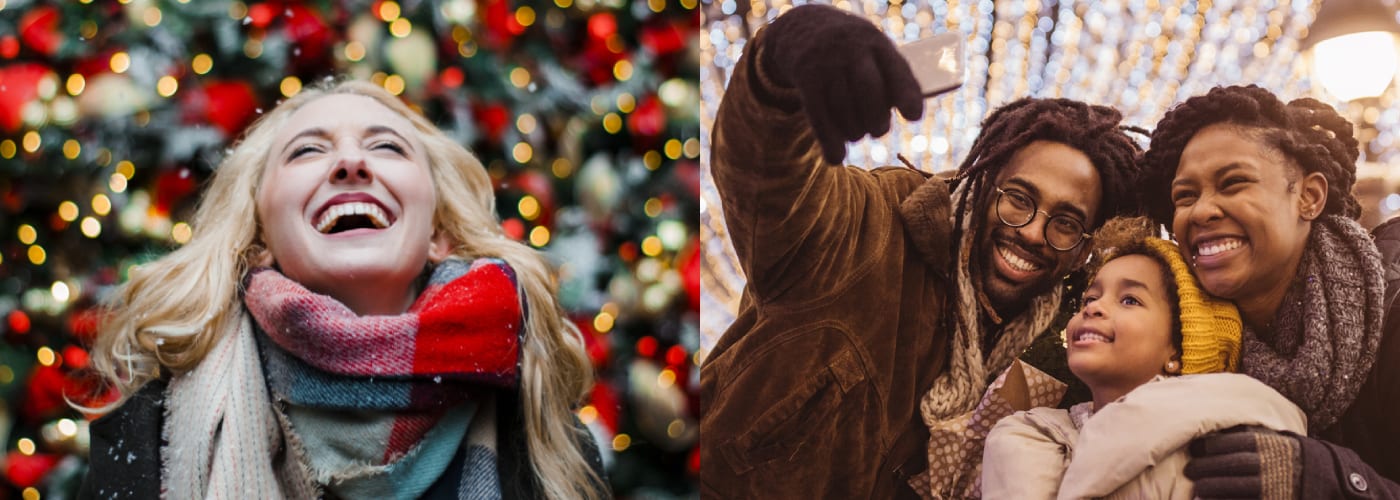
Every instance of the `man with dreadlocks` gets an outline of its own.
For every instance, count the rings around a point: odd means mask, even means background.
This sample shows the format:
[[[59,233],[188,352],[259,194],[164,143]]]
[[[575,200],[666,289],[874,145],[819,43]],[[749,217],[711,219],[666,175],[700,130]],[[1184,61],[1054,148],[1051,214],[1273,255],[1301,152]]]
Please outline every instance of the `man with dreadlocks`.
[[[732,242],[748,279],[736,321],[712,350],[702,369],[702,496],[717,498],[888,498],[914,495],[908,479],[925,471],[930,449],[927,423],[970,412],[987,386],[1051,323],[1060,303],[1062,278],[1086,261],[1086,234],[1116,212],[1136,170],[1137,145],[1120,130],[1121,115],[1113,109],[1062,99],[1022,99],[997,109],[986,120],[956,178],[950,182],[906,168],[863,169],[840,166],[846,141],[889,131],[891,107],[912,120],[921,116],[923,101],[909,67],[886,36],[867,21],[828,6],[800,6],[786,13],[752,39],[731,78],[713,130],[711,171],[720,193]]]
[[[1268,384],[1302,408],[1307,417],[1307,436],[1255,429],[1237,429],[1200,438],[1191,446],[1194,457],[1184,472],[1195,481],[1195,494],[1202,498],[1400,498],[1400,356],[1400,221],[1380,225],[1371,236],[1355,221],[1361,211],[1352,193],[1359,150],[1351,124],[1328,105],[1306,97],[1286,104],[1269,91],[1252,85],[1217,88],[1183,102],[1167,113],[1154,132],[1144,162],[1143,191],[1153,217],[1170,228],[1206,292],[1238,304],[1243,323],[1240,371]]]

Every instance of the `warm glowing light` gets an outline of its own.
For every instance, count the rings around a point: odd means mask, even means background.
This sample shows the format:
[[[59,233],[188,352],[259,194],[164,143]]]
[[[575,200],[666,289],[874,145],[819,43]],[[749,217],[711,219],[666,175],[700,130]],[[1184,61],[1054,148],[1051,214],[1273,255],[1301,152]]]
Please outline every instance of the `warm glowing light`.
[[[22,492],[22,500],[40,500],[41,496],[40,492],[36,488],[32,487],[26,487]]]
[[[165,97],[170,97],[176,93],[178,89],[178,82],[176,78],[167,74],[159,79],[157,85],[157,91],[160,96]]]
[[[584,407],[580,408],[577,414],[580,421],[585,425],[587,425],[593,422],[597,419],[598,415],[596,408],[591,405],[585,405]]]
[[[406,87],[406,83],[403,77],[396,74],[386,76],[383,86],[386,90],[395,95],[399,95],[403,93]]]
[[[40,245],[31,245],[28,250],[28,257],[33,265],[41,265],[45,263],[46,259],[46,252]]]
[[[616,102],[618,110],[623,113],[631,113],[635,108],[636,103],[635,98],[632,94],[625,92],[618,95]]]
[[[647,4],[649,9],[653,12],[657,12],[658,13],[665,9],[665,0],[648,0]]]
[[[648,150],[643,157],[645,167],[649,170],[656,170],[662,164],[662,157],[660,153],[654,150]]]
[[[6,139],[0,142],[0,155],[7,159],[11,158],[16,154],[17,150],[15,142],[9,139]]]
[[[37,240],[37,230],[31,225],[27,224],[23,224],[19,226],[17,233],[18,238],[24,245],[31,245]]]
[[[76,139],[69,139],[64,142],[63,148],[63,153],[65,157],[71,160],[75,159],[81,154],[81,145]]]
[[[191,66],[194,72],[200,75],[207,74],[212,69],[213,61],[211,56],[202,53],[197,55],[193,58]]]
[[[1340,99],[1349,101],[1361,98],[1380,96],[1393,79],[1397,70],[1397,52],[1395,36],[1388,32],[1373,31],[1347,34],[1318,42],[1312,49],[1312,60],[1313,74],[1327,91]]]
[[[103,194],[96,194],[91,201],[91,207],[96,214],[104,216],[110,212],[112,206],[110,198]]]
[[[669,368],[663,370],[658,374],[657,383],[659,387],[665,389],[674,385],[676,377],[676,373]]]
[[[397,38],[403,38],[409,35],[412,31],[412,24],[405,18],[399,18],[390,23],[389,30],[392,35]]]
[[[52,366],[56,360],[56,354],[51,348],[45,347],[41,347],[37,352],[36,356],[39,363],[44,366]],[[64,297],[63,300],[66,301],[67,297],[66,285],[63,293]],[[55,298],[57,298],[57,292],[55,292]],[[56,288],[59,283],[55,283]]]
[[[538,226],[531,230],[529,236],[529,240],[532,245],[536,247],[542,247],[549,243],[550,237],[550,233],[548,229],[542,226]]]
[[[72,436],[76,434],[77,430],[77,426],[73,420],[67,418],[58,420],[56,427],[60,434],[64,436]]]
[[[614,437],[612,444],[614,451],[619,452],[625,451],[631,445],[631,438],[626,434],[619,434]]]
[[[529,162],[533,154],[532,148],[528,143],[520,142],[513,147],[512,156],[517,163],[525,163]]]
[[[593,323],[595,330],[600,333],[607,333],[613,328],[615,319],[614,315],[604,311],[595,316]]]
[[[388,1],[381,3],[377,13],[379,15],[380,19],[386,22],[391,22],[400,18],[401,10],[399,4],[393,1]]]
[[[363,44],[356,41],[347,42],[344,52],[347,59],[353,62],[361,61],[366,56],[366,50]]]
[[[302,89],[302,82],[297,76],[288,76],[281,81],[279,88],[283,96],[289,98],[298,94]]]
[[[129,55],[124,52],[117,52],[111,56],[109,63],[111,69],[117,73],[123,73],[129,69],[131,61]]]
[[[24,455],[32,455],[35,451],[35,444],[30,438],[22,438],[18,440],[17,447],[19,452]]]
[[[127,178],[119,173],[113,173],[109,180],[109,187],[113,192],[120,193],[125,191],[127,187]]]
[[[665,144],[664,148],[666,156],[671,159],[677,159],[681,156],[683,147],[681,142],[677,139],[670,139]]]
[[[537,124],[535,117],[532,114],[526,113],[519,116],[516,121],[517,129],[523,134],[532,134],[536,128]]]
[[[263,49],[263,45],[260,39],[249,39],[244,44],[243,48],[245,56],[255,59],[261,56]]]
[[[648,256],[655,257],[661,254],[663,248],[661,240],[656,236],[648,236],[643,241],[641,246],[644,254]]]
[[[527,6],[523,6],[517,9],[515,14],[516,20],[521,26],[529,27],[535,22],[536,14],[532,7]]]
[[[101,223],[95,217],[87,216],[89,217],[84,217],[80,224],[80,228],[85,237],[91,238],[95,238],[101,234]]]
[[[573,0],[554,0],[554,2],[558,7],[566,9],[573,5]]]
[[[700,155],[701,149],[700,139],[696,138],[688,138],[683,145],[683,152],[687,158],[696,158]]]
[[[162,19],[162,13],[160,9],[154,6],[146,8],[143,14],[143,22],[149,27],[154,27],[159,25]]]
[[[512,69],[509,75],[511,83],[518,88],[525,88],[531,82],[531,75],[524,67],[517,67]]]
[[[644,205],[644,211],[648,217],[655,218],[662,212],[663,204],[658,198],[649,198]]]
[[[535,220],[540,214],[540,205],[536,198],[528,195],[523,197],[522,197],[517,206],[518,210],[522,217],[529,221]]]
[[[682,420],[676,419],[669,424],[667,428],[667,433],[669,437],[676,438],[680,437],[684,433],[686,426]]]
[[[565,158],[556,158],[551,165],[551,172],[556,178],[563,179],[568,177],[572,174],[573,168],[572,163]]]
[[[177,243],[184,244],[188,242],[192,235],[192,229],[186,222],[179,222],[174,225],[171,230],[172,239]]]
[[[79,214],[79,209],[76,203],[69,201],[63,201],[58,208],[58,214],[61,219],[68,222],[71,222],[77,218]]]
[[[633,73],[633,66],[628,60],[621,60],[614,64],[613,73],[617,81],[625,81],[630,79]]]
[[[622,124],[622,119],[617,113],[609,113],[604,116],[603,123],[604,129],[611,134],[616,134],[621,130]]]
[[[22,140],[22,145],[25,151],[32,153],[38,150],[42,143],[41,138],[37,131],[32,131],[33,130],[25,133]]]
[[[135,171],[134,164],[128,160],[121,160],[116,167],[116,172],[128,179],[134,177]]]
[[[51,286],[51,293],[55,300],[62,302],[67,302],[70,297],[70,290],[66,283],[59,281],[55,281]],[[41,348],[40,353],[40,357],[41,363],[44,359],[45,351]],[[52,364],[52,360],[53,352],[49,349],[48,354],[50,360],[48,364]]]
[[[85,88],[85,78],[80,74],[75,73],[75,74],[70,75],[66,81],[65,88],[68,93],[73,96],[78,96]]]

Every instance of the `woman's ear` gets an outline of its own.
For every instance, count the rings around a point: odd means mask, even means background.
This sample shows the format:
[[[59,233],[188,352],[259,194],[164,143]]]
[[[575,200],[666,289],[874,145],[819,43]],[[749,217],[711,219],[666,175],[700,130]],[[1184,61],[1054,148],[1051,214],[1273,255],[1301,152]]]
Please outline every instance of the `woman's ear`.
[[[1299,201],[1299,217],[1304,220],[1311,221],[1320,216],[1327,202],[1328,182],[1325,176],[1317,171],[1306,175],[1298,181]]]
[[[451,238],[445,233],[439,230],[434,232],[433,236],[429,239],[428,259],[433,264],[438,264],[452,255],[453,246]]]

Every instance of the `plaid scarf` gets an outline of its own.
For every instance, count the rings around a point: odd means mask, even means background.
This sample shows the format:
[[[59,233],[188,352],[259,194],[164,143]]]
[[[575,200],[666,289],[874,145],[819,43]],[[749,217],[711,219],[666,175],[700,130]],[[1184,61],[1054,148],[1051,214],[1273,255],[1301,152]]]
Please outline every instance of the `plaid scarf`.
[[[255,329],[246,324],[214,350],[250,376],[264,371],[273,406],[265,392],[257,405],[258,394],[235,396],[223,405],[223,440],[250,433],[253,442],[272,442],[259,452],[214,461],[207,476],[183,481],[187,487],[166,489],[169,496],[213,497],[251,493],[263,496],[305,496],[307,482],[342,498],[417,498],[447,474],[458,476],[447,483],[459,498],[499,498],[501,493],[496,464],[494,388],[514,389],[519,380],[519,352],[524,316],[513,269],[499,259],[479,259],[470,263],[451,259],[437,266],[420,296],[404,315],[360,317],[329,296],[315,294],[270,268],[256,269],[246,277],[244,305],[256,323]],[[185,395],[203,392],[193,387],[215,385],[232,371],[225,369],[217,376],[200,376],[201,383],[185,383]],[[219,455],[234,447],[205,443],[203,448]],[[254,345],[262,351],[260,366],[249,366]],[[185,467],[167,461],[167,471]],[[267,462],[301,464],[297,467],[271,465]],[[172,440],[171,452],[182,452]]]

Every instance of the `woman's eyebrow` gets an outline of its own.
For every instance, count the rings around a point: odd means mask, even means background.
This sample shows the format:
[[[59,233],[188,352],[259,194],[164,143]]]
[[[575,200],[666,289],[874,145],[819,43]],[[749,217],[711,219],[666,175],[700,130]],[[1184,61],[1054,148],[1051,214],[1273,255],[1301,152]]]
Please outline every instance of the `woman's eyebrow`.
[[[408,145],[408,148],[416,150],[413,143],[404,136],[394,129],[390,127],[381,125],[374,125],[367,128],[364,134],[364,137],[368,137],[380,134],[389,134],[396,137]]]
[[[303,130],[292,137],[284,146],[282,153],[286,152],[288,148],[300,138],[308,136],[314,136],[320,138],[328,138],[330,134],[325,129],[317,127],[307,129]]]

